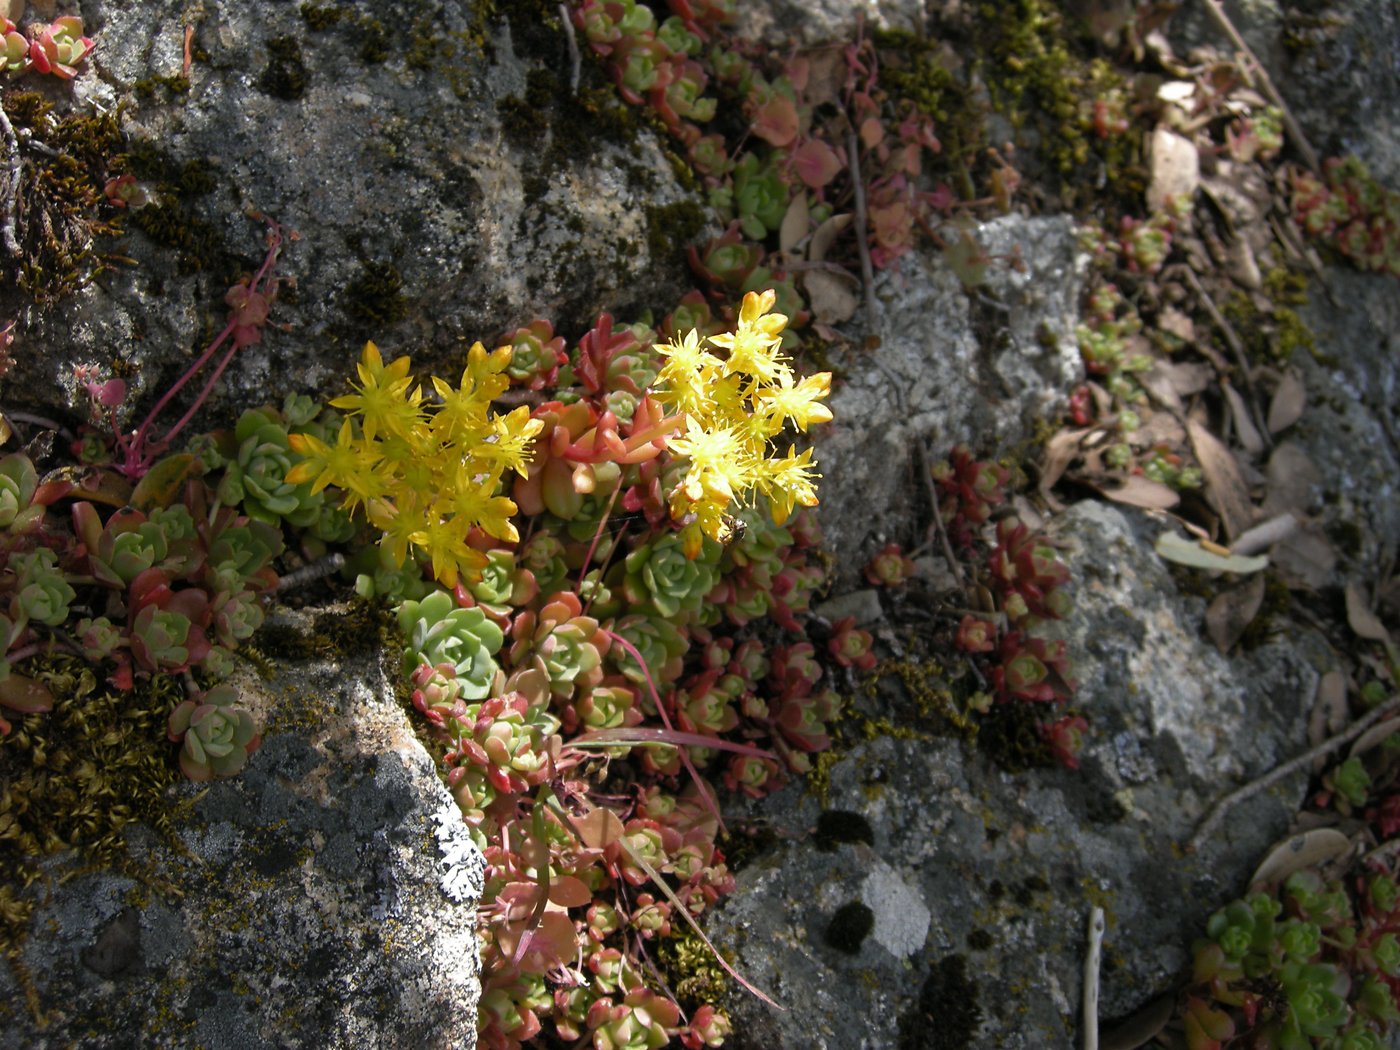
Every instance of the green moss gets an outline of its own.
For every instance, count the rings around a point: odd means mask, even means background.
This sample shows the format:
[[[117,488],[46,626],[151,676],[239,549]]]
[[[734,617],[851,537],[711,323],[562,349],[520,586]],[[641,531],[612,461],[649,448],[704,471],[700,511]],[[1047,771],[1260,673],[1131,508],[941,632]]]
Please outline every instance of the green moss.
[[[187,97],[191,86],[188,76],[176,74],[174,75],[155,75],[138,80],[133,85],[133,92],[142,99],[153,100],[160,91],[164,91],[166,98],[177,98],[182,100]]]
[[[671,204],[647,207],[645,211],[647,226],[647,240],[650,260],[656,262],[678,254],[706,227],[708,220],[706,210],[693,201],[682,201]]]
[[[259,89],[270,96],[287,101],[299,100],[304,96],[307,82],[307,68],[301,50],[300,41],[295,36],[281,36],[269,40],[267,44],[269,62],[257,82]]]
[[[978,984],[967,975],[966,957],[960,955],[949,955],[933,964],[920,990],[917,1007],[901,1019],[901,1050],[962,1050],[972,1044],[982,1020]]]
[[[969,949],[977,951],[986,951],[995,946],[995,938],[985,929],[977,928],[968,933],[967,942]]]
[[[731,990],[733,983],[710,949],[688,924],[681,923],[673,927],[672,935],[659,941],[651,952],[678,1002],[689,1011],[704,1004],[721,1002]]]
[[[838,810],[826,810],[819,816],[814,836],[814,842],[819,850],[832,851],[840,844],[861,842],[873,846],[874,842],[873,830],[867,820],[858,813]]]
[[[1301,294],[1306,299],[1292,278],[1275,278],[1269,307],[1261,309],[1256,299],[1242,291],[1234,291],[1222,306],[1221,312],[1245,345],[1252,361],[1286,364],[1296,350],[1301,349],[1317,357],[1316,338],[1292,305],[1297,305]]]
[[[864,941],[874,928],[874,912],[861,901],[852,901],[839,908],[830,921],[824,933],[824,940],[830,946],[841,952],[853,955],[858,953]]]
[[[12,956],[23,939],[35,902],[24,890],[42,876],[37,861],[51,854],[73,848],[88,866],[128,866],[123,828],[138,820],[173,840],[173,818],[178,808],[169,801],[165,789],[182,779],[166,736],[168,715],[185,695],[177,679],[156,677],[123,692],[101,683],[91,666],[74,657],[56,656],[32,659],[20,669],[45,685],[57,700],[52,711],[21,716],[9,735],[0,739],[0,870],[0,952]],[[142,872],[142,882],[151,883],[150,873]]]
[[[323,31],[332,27],[341,21],[345,13],[340,7],[327,4],[308,3],[301,4],[300,13],[304,21],[309,28],[316,31]]]
[[[403,319],[408,314],[408,300],[402,293],[403,281],[398,269],[390,262],[365,262],[359,275],[346,286],[341,297],[343,307],[350,318],[361,324],[379,327],[395,323]]]
[[[34,145],[21,153],[21,187],[24,203],[15,223],[15,233],[22,250],[17,260],[6,268],[15,284],[40,306],[56,302],[86,284],[109,267],[109,256],[97,250],[97,238],[122,234],[121,219],[108,204],[103,187],[123,145],[119,110],[89,116],[72,114],[56,115],[53,104],[36,92],[20,92],[5,97],[3,105],[12,125]]]
[[[1033,768],[1047,768],[1056,765],[1053,756],[1038,732],[1039,717],[1029,703],[995,703],[982,719],[977,738],[978,745],[1001,768],[1013,774]]]

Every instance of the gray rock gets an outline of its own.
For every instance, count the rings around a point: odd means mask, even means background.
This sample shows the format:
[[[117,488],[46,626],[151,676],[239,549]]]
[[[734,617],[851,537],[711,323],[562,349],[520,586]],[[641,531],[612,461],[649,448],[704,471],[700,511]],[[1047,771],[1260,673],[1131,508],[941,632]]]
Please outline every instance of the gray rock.
[[[1086,264],[1069,218],[1031,219],[1008,217],[985,224],[976,235],[989,255],[1007,257],[1018,251],[1025,270],[994,262],[984,284],[968,292],[938,255],[913,252],[877,279],[879,346],[848,351],[835,362],[846,377],[830,399],[837,424],[817,436],[818,458],[824,478],[820,516],[828,544],[845,555],[836,565],[841,585],[852,586],[863,562],[882,543],[908,536],[916,519],[927,513],[927,490],[917,449],[922,441],[936,458],[964,442],[986,456],[1026,438],[1034,420],[1054,415],[1084,371],[1073,335]]]
[[[1227,0],[1224,6],[1233,23],[1264,64],[1320,157],[1352,153],[1360,157],[1380,180],[1392,186],[1400,183],[1400,145],[1395,138],[1393,116],[1400,93],[1400,11],[1391,0],[1363,0],[1322,6],[1283,4],[1270,0]],[[1183,5],[1170,24],[1173,40],[1182,53],[1194,45],[1208,44],[1228,54],[1231,45],[1201,10],[1202,5]]]
[[[330,661],[279,660],[278,676],[263,684],[250,674],[238,682],[245,704],[263,706],[271,728],[241,777],[208,785],[185,783],[178,790],[192,809],[172,842],[139,825],[130,835],[131,859],[121,872],[85,872],[66,857],[49,863],[50,889],[36,912],[21,959],[37,990],[45,1023],[36,1025],[12,967],[0,967],[0,995],[15,1007],[0,1036],[0,1048],[205,1046],[213,1050],[270,1047],[430,1047],[471,1044],[479,992],[475,915],[485,867],[452,800],[372,653]],[[310,616],[282,614],[281,628],[314,631]]]
[[[191,69],[192,88],[183,101],[143,100],[132,89],[150,76],[179,74],[187,4],[182,0],[98,1],[85,5],[86,29],[100,43],[91,60],[97,75],[76,79],[79,106],[125,107],[123,128],[133,141],[147,141],[179,162],[206,161],[213,167],[213,190],[187,198],[191,221],[206,223],[217,246],[203,271],[185,275],[171,252],[135,231],[119,247],[139,264],[104,276],[56,310],[26,310],[19,325],[19,368],[5,381],[8,396],[86,416],[86,398],[70,378],[73,364],[130,364],[131,403],[147,408],[191,360],[189,349],[223,325],[229,265],[251,273],[262,260],[263,228],[243,215],[252,205],[299,234],[278,268],[297,283],[273,308],[272,321],[288,328],[239,353],[225,374],[204,422],[296,392],[345,390],[365,339],[381,342],[387,354],[412,353],[417,367],[456,376],[469,345],[540,317],[590,326],[603,309],[625,316],[644,305],[675,300],[685,290],[683,242],[654,259],[648,238],[660,208],[685,197],[654,133],[584,131],[567,97],[568,59],[562,32],[538,25],[538,16],[507,4],[529,41],[513,37],[510,22],[485,22],[467,0],[438,4],[408,0],[376,5],[374,16],[387,32],[386,60],[372,63],[361,56],[365,33],[350,18],[321,31],[309,29],[296,4],[252,5],[213,0],[191,22],[200,56]],[[278,46],[298,50],[304,83],[276,81]],[[427,69],[410,62],[411,48],[429,46]],[[547,97],[543,111],[521,99]]]
[[[1258,775],[1300,749],[1304,718],[1329,649],[1321,636],[1304,631],[1240,657],[1222,657],[1202,636],[1203,601],[1179,595],[1169,571],[1148,547],[1159,525],[1109,505],[1081,502],[1055,522],[1054,532],[1074,573],[1075,610],[1063,626],[1080,687],[1074,705],[1093,719],[1093,733],[1078,773],[1054,769],[1007,775],[961,741],[928,737],[863,741],[847,750],[830,772],[829,793],[820,801],[794,786],[753,809],[784,843],[739,872],[737,892],[723,903],[710,929],[717,943],[736,952],[738,969],[787,1008],[781,1014],[737,993],[732,1003],[738,1047],[843,1049],[962,1044],[950,1037],[965,1022],[969,1047],[1044,1048],[1077,1046],[1085,919],[1095,904],[1109,915],[1100,1016],[1115,1018],[1174,988],[1205,918],[1244,883],[1260,855],[1285,829],[1306,785],[1299,776],[1240,806],[1198,855],[1180,850],[1206,808],[1236,782]],[[904,726],[920,726],[906,699],[880,711]],[[918,1042],[918,1031],[936,1025],[947,1044]]]

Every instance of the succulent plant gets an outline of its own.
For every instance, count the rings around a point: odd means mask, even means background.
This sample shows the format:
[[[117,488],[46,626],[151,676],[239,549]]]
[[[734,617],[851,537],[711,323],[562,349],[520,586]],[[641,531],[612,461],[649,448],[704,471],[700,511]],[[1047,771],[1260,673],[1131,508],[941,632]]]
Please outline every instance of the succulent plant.
[[[272,410],[246,410],[238,420],[234,433],[237,449],[227,466],[219,487],[219,498],[224,503],[241,507],[250,518],[275,526],[284,520],[293,525],[305,528],[313,524],[323,509],[323,499],[310,482],[292,483],[286,477],[299,458],[291,447],[289,432],[283,422]]]
[[[583,615],[581,600],[573,592],[559,592],[537,612],[527,609],[518,614],[511,627],[512,645],[509,652],[512,664],[520,667],[531,653],[539,657],[547,671],[554,696],[563,700],[573,696],[576,689],[582,690],[597,684],[602,678],[602,661],[610,646],[610,637],[593,617]]]
[[[262,743],[253,715],[238,705],[239,695],[232,686],[220,684],[179,704],[169,717],[168,739],[182,744],[179,760],[182,770],[191,780],[202,781],[235,775],[245,767],[249,757]]]
[[[692,559],[686,556],[680,537],[672,533],[634,550],[626,557],[624,591],[634,606],[650,606],[660,617],[670,620],[688,621],[700,618],[703,600],[713,588],[718,577],[717,566],[721,549],[718,544],[707,542],[700,558]]]
[[[83,35],[83,23],[81,18],[76,16],[64,16],[58,18],[39,33],[30,46],[28,53],[29,62],[37,72],[54,75],[69,80],[77,74],[75,68],[94,47],[93,41]]]
[[[398,625],[407,643],[403,661],[405,673],[412,673],[422,662],[434,667],[444,663],[452,666],[460,685],[460,695],[466,700],[480,700],[489,695],[492,681],[499,668],[494,658],[505,638],[502,630],[479,608],[459,608],[447,592],[436,590],[420,601],[408,600],[399,605],[396,614]]]

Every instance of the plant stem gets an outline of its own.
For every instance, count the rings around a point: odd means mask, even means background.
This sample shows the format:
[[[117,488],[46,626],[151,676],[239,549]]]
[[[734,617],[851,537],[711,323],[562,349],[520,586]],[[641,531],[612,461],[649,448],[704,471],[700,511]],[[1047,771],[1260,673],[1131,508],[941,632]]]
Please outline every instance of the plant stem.
[[[1212,833],[1231,808],[1261,792],[1290,775],[1308,766],[1316,759],[1327,755],[1353,740],[1387,716],[1393,716],[1398,708],[1392,703],[1379,705],[1345,730],[1224,796],[1213,805],[1201,822],[1186,846],[1187,852],[1195,852]]]

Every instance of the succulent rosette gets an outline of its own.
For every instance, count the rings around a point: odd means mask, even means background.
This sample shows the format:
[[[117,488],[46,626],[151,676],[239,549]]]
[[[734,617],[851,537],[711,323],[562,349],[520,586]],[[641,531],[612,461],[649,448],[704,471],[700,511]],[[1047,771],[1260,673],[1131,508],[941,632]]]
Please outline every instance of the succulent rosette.
[[[235,775],[245,767],[249,757],[262,743],[252,714],[237,706],[238,692],[230,685],[217,685],[207,691],[178,705],[169,717],[168,734],[170,741],[182,743],[179,761],[183,771],[191,780],[202,781]]]
[[[494,658],[504,642],[504,632],[479,608],[461,609],[445,591],[436,590],[421,601],[407,600],[397,608],[397,622],[408,644],[404,656],[404,670],[410,674],[421,662],[433,666],[445,663],[453,667],[464,700],[480,700],[489,695],[493,679],[499,667]]]

